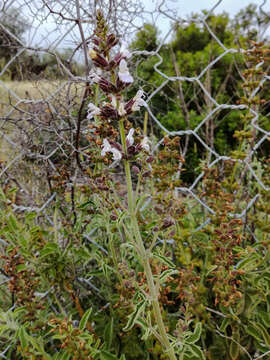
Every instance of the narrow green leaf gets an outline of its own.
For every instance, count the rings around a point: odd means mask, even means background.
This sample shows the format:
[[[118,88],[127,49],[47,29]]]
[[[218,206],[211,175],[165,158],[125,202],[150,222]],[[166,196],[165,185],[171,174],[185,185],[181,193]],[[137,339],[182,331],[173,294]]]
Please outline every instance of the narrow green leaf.
[[[37,217],[37,213],[33,212],[29,212],[29,213],[25,215],[25,220],[31,220]]]
[[[84,330],[88,321],[89,318],[92,312],[92,308],[89,308],[84,314],[81,319],[79,324],[79,328],[80,330]]]
[[[27,336],[26,332],[24,327],[20,327],[19,331],[18,332],[19,339],[22,347],[24,349],[26,349],[27,345],[28,345]]]
[[[100,354],[100,360],[119,360],[118,357],[117,357],[113,354],[110,353],[110,352],[103,350],[102,350]]]
[[[141,302],[137,304],[135,309],[133,313],[132,313],[128,316],[128,320],[127,324],[124,329],[122,330],[127,332],[127,331],[131,330],[134,325],[136,321],[139,317],[140,315],[143,311],[145,307],[147,301],[143,300]]]
[[[152,332],[151,331],[151,330],[147,324],[143,319],[137,319],[136,321],[136,325],[137,323],[142,329],[144,333],[142,337],[140,338],[144,341],[146,341],[150,336]]]
[[[189,344],[193,344],[200,340],[202,329],[202,325],[201,323],[197,323],[194,330],[193,334],[186,338],[185,341],[185,342]]]
[[[5,202],[6,202],[6,197],[1,187],[0,189],[0,200],[1,200]]]
[[[258,310],[258,314],[264,325],[268,328],[270,328],[270,314],[267,312],[262,310]]]
[[[55,243],[48,243],[40,252],[40,258],[46,257],[52,254],[57,254],[59,252],[59,248],[57,244]]]
[[[71,354],[66,351],[63,353],[62,353],[60,358],[58,359],[61,360],[69,360],[71,356]]]
[[[261,342],[262,340],[260,332],[258,332],[258,330],[253,326],[249,324],[246,328],[246,332],[258,341]]]
[[[236,342],[232,341],[231,340],[230,347],[230,356],[232,360],[237,360],[239,357],[239,350],[240,350],[239,346]]]
[[[237,329],[233,329],[232,334],[233,332],[233,339],[230,343],[230,355],[232,360],[237,360],[239,358],[240,348],[239,346],[240,338],[239,330]]]
[[[79,209],[83,209],[87,207],[88,205],[95,206],[95,204],[92,200],[88,200],[88,201],[84,203],[77,207]]]
[[[153,256],[158,259],[163,263],[171,268],[176,268],[176,266],[169,258],[164,256],[160,254],[154,253]]]
[[[26,264],[20,264],[16,266],[16,271],[19,272],[27,269],[27,268]]]
[[[107,349],[110,349],[111,347],[112,342],[113,338],[114,331],[114,320],[112,316],[111,319],[107,325],[106,326],[104,332],[104,338]]]
[[[13,311],[13,313],[16,317],[17,316],[21,314],[22,313],[27,313],[27,309],[26,311],[25,307],[22,306],[17,308]]]
[[[22,247],[22,248],[26,249],[28,245],[28,243],[24,235],[25,234],[18,234],[18,240],[20,244]]]
[[[13,215],[11,214],[10,214],[7,221],[7,224],[11,232],[16,232],[18,230],[18,226],[17,221]]]
[[[256,254],[251,254],[246,258],[238,262],[238,265],[237,263],[236,267],[238,270],[241,269],[248,271],[250,271],[256,268],[257,266],[258,255]]]
[[[226,318],[224,318],[221,324],[220,329],[221,332],[225,332],[226,329],[229,324],[230,324],[231,320],[232,319]]]
[[[270,346],[270,337],[266,328],[261,323],[257,322],[255,323],[257,324],[253,323],[252,323],[255,328],[259,331],[264,340],[266,345]]]
[[[177,274],[180,272],[177,270],[170,269],[163,271],[159,278],[160,282],[162,283],[166,281],[168,277],[169,277],[175,274]]]
[[[50,355],[46,353],[44,349],[44,345],[42,337],[39,336],[39,337],[28,336],[28,340],[37,351],[38,353],[38,355],[42,355],[44,359],[45,360],[51,360],[53,359]]]
[[[193,344],[189,344],[188,347],[190,351],[195,357],[197,359],[202,360],[206,360],[205,356],[203,352],[199,346]]]

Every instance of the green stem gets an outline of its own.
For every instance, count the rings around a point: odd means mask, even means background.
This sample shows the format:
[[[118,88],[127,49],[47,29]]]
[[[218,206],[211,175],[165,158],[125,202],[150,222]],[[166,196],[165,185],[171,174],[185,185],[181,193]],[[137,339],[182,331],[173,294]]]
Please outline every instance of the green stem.
[[[149,252],[145,248],[141,235],[135,211],[134,196],[133,192],[131,174],[129,161],[126,158],[124,161],[126,180],[128,193],[128,208],[131,221],[132,229],[133,234],[137,245],[146,276],[147,282],[149,288],[150,298],[153,308],[155,319],[158,326],[158,330],[161,340],[162,345],[170,360],[176,360],[174,350],[171,346],[166,330],[163,320],[161,311],[158,299],[158,290],[155,283],[152,271],[149,260]],[[121,119],[119,124],[121,140],[123,148],[125,155],[127,155],[127,148],[125,136],[124,119]]]

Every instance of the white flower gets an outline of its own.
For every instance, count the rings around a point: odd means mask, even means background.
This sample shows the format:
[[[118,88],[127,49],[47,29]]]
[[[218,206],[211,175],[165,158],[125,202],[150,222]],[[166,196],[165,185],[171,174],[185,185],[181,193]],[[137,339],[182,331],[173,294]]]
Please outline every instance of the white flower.
[[[126,115],[125,106],[124,108],[124,103],[120,102],[118,110],[118,114],[121,116],[122,116]],[[117,106],[117,100],[115,96],[114,95],[110,95],[111,100],[111,104],[116,110]]]
[[[131,128],[126,138],[126,142],[127,141],[129,142],[128,146],[129,146],[133,145],[134,141],[133,135],[135,130],[133,129],[135,128]]]
[[[126,111],[124,107],[124,103],[121,102],[119,106],[118,112],[120,116],[122,116],[126,115]]]
[[[117,149],[116,148],[112,148],[111,151],[113,155],[113,159],[114,161],[118,161],[121,160],[122,156],[121,152]]]
[[[89,103],[88,106],[88,112],[87,119],[90,119],[94,117],[92,116],[99,115],[101,111],[100,110],[99,108],[92,103]]]
[[[117,101],[115,96],[114,95],[110,95],[111,99],[111,104],[115,109],[117,106]]]
[[[101,152],[101,156],[105,156],[106,153],[111,151],[111,146],[107,139],[104,139],[103,141],[102,148],[103,148]]]
[[[118,161],[121,160],[122,156],[121,152],[117,149],[111,146],[107,139],[104,139],[103,142],[102,147],[101,156],[106,156],[104,155],[108,152],[111,152],[113,155],[113,159],[114,161]]]
[[[129,52],[128,47],[126,42],[122,42],[121,49],[120,47],[120,52],[122,55],[124,57],[128,59],[131,57],[131,53]]]
[[[97,68],[97,69],[94,70],[96,71],[92,70],[90,71],[89,76],[91,80],[92,83],[97,83],[95,84],[99,83],[99,82],[101,78],[100,76],[102,72],[101,69]]]
[[[134,81],[132,76],[130,74],[127,65],[126,61],[123,58],[120,62],[119,66],[119,70],[118,75],[120,80],[125,83],[132,83]]]
[[[132,106],[131,110],[133,111],[137,111],[139,110],[141,106],[146,106],[146,104],[142,97],[144,96],[144,94],[142,90],[139,90],[133,99],[135,100],[134,104]]]
[[[142,141],[141,144],[142,148],[147,151],[149,152],[150,151],[149,138],[146,136],[145,136]]]

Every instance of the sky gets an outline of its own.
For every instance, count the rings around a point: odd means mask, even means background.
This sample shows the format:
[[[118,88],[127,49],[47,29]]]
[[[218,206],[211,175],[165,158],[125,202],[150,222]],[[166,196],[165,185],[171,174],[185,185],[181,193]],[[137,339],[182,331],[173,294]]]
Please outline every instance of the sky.
[[[203,10],[210,10],[220,1],[216,0],[172,0],[170,1],[166,1],[170,7],[177,10],[177,14],[182,18],[185,18],[192,13],[197,13]],[[216,14],[221,13],[225,11],[232,17],[236,15],[240,10],[246,7],[251,3],[255,4],[259,6],[266,2],[262,9],[270,15],[270,0],[221,0],[219,5],[216,8],[214,12]],[[165,34],[169,27],[170,21],[163,18],[158,19],[158,24],[161,31]],[[154,5],[156,1],[152,0],[144,0],[143,2],[149,10],[154,9]]]
[[[178,9],[179,14],[186,15],[199,10],[205,9],[210,10],[214,5],[219,2],[216,0],[177,0],[169,2]],[[252,3],[260,5],[264,2],[261,0],[222,0],[216,9],[216,12],[220,12],[225,11],[229,12],[231,15],[235,15],[239,10],[245,7],[252,2]],[[270,4],[269,0],[268,0],[263,8],[266,11],[270,11]],[[147,6],[151,6],[154,2],[151,0],[144,0],[144,2]]]
[[[216,8],[214,12],[216,14],[221,13],[224,11],[228,12],[232,17],[252,2],[257,5],[261,5],[265,2],[263,7],[264,11],[270,14],[270,0],[216,0],[165,0],[166,5],[170,10],[174,9],[180,18],[184,19],[191,15],[192,12],[197,13],[204,9],[205,10],[211,10],[219,1],[220,3]],[[70,47],[75,48],[76,40],[78,33],[76,35],[77,27],[66,36],[64,36],[66,29],[62,29],[62,33],[56,27],[51,16],[43,21],[41,26],[34,18],[33,21],[33,25],[35,25],[35,20],[38,25],[38,31],[34,32],[33,29],[27,33],[27,43],[37,44],[40,46],[45,47],[50,45],[55,41],[55,46],[59,48]],[[163,16],[154,19],[161,32],[162,37],[166,34],[170,28],[171,20]],[[150,12],[155,8],[156,2],[158,0],[141,0],[146,9]],[[12,3],[25,3],[24,0],[16,0]],[[58,39],[62,38],[63,35],[63,39],[58,43]],[[149,15],[149,22],[151,22],[151,18]],[[30,0],[34,2],[40,0]]]

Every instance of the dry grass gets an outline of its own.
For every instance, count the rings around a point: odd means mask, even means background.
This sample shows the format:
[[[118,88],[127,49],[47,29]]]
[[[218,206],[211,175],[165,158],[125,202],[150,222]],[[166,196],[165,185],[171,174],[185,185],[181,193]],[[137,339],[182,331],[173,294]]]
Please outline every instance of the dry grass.
[[[9,110],[9,107],[16,105],[19,101],[24,99],[37,101],[40,100],[47,100],[53,93],[56,99],[62,96],[67,97],[67,94],[73,98],[77,96],[80,96],[82,92],[83,84],[71,84],[62,80],[50,80],[28,81],[0,81],[0,115]]]
[[[47,98],[50,93],[54,91],[57,87],[61,86],[61,81],[47,81],[43,80],[41,81],[7,81],[0,83],[0,89],[1,103],[7,103],[9,99],[13,100],[24,99],[28,99],[37,100]]]
[[[15,127],[11,125],[10,120],[17,120],[21,122],[25,116],[25,112],[32,114],[39,112],[38,116],[46,115],[46,103],[50,102],[61,114],[65,114],[66,105],[69,101],[69,106],[73,103],[74,109],[79,102],[82,94],[83,84],[75,84],[60,80],[18,81],[1,81],[0,77],[0,131],[12,138],[16,138],[16,134],[14,132]],[[7,160],[10,156],[10,148],[0,133],[0,160]],[[37,104],[33,104],[32,101],[42,101],[41,106]],[[40,111],[44,113],[40,115]]]

